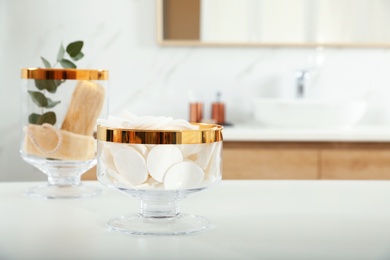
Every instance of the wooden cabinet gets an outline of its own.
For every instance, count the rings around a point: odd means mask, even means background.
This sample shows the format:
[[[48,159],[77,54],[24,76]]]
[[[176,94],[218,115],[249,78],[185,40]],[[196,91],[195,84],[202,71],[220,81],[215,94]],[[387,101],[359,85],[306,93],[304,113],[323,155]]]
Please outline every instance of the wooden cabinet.
[[[300,147],[299,144],[279,143],[247,142],[224,142],[223,153],[223,178],[226,179],[318,179],[318,151],[310,147]]]
[[[356,180],[390,180],[390,143],[361,143],[339,142],[224,142],[223,157],[223,179],[336,179],[345,180],[349,179]]]
[[[353,143],[355,144],[336,144],[332,147],[326,147],[321,150],[321,160],[320,175],[322,179],[345,179],[368,180],[390,180],[390,144],[386,143],[369,143],[359,144]]]
[[[81,176],[81,180],[97,180],[96,170],[96,166],[92,168],[85,173]]]
[[[223,146],[223,179],[273,179],[277,180],[286,179],[306,179],[310,180],[317,179],[360,180],[390,180],[390,143],[334,142],[236,142],[224,141]],[[83,180],[96,179],[96,167],[81,176]]]

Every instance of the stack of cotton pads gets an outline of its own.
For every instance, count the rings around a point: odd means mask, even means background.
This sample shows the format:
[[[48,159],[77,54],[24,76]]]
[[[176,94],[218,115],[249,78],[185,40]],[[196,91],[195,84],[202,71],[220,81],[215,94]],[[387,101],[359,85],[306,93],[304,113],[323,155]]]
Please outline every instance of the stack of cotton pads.
[[[108,116],[108,119],[100,119],[96,122],[100,125],[112,128],[126,128],[131,129],[154,130],[196,130],[200,127],[191,124],[187,121],[182,119],[174,119],[171,117],[164,117],[142,116],[140,117],[126,111],[124,111],[121,117],[117,116]]]
[[[104,177],[109,182],[125,188],[143,189],[174,190],[200,188],[208,185],[221,177],[220,167],[222,143],[218,142],[198,144],[136,144],[105,142],[99,141],[99,175]],[[125,112],[122,117],[115,117],[111,116],[106,120],[99,120],[97,124],[112,128],[150,130],[198,130],[199,127],[181,119],[174,119],[167,117],[153,117],[149,116],[141,117]]]

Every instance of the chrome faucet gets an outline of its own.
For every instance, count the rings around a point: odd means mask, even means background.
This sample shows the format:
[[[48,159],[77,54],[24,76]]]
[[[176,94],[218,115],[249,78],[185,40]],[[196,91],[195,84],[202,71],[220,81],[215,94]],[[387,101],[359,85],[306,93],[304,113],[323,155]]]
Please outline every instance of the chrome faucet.
[[[307,79],[310,78],[311,74],[310,71],[304,70],[298,70],[296,73],[296,88],[297,86],[296,93],[296,97],[300,99],[305,97],[307,88]]]

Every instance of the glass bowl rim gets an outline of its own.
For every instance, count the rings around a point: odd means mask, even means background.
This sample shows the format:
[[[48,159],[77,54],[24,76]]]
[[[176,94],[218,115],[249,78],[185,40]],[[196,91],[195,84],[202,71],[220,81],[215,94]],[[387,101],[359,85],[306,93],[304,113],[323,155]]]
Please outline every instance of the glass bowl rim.
[[[199,126],[199,129],[193,130],[155,130],[135,129],[110,127],[99,125],[97,127],[97,140],[101,141],[118,143],[137,144],[198,144],[219,142],[223,140],[222,132],[223,126],[215,124],[199,123],[190,123]]]

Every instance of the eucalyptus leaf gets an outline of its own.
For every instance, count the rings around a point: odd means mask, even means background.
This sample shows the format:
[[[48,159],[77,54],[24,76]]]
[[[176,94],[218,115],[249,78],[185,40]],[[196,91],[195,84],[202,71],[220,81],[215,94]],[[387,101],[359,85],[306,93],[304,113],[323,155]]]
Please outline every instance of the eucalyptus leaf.
[[[41,115],[33,113],[29,115],[28,119],[30,124],[40,124],[38,123],[40,118],[41,118]]]
[[[54,125],[56,122],[56,115],[54,112],[50,111],[48,112],[47,112],[42,115],[34,113],[30,114],[28,119],[30,124],[43,125],[41,124],[48,123]]]
[[[33,80],[35,81],[35,85],[39,90],[43,90],[47,88],[44,87],[46,87],[45,80]]]
[[[45,113],[40,117],[39,123],[40,125],[44,123],[48,123],[54,125],[56,122],[56,114],[54,112],[50,111]]]
[[[61,80],[35,80],[35,85],[39,91],[28,91],[29,94],[32,100],[38,107],[43,108],[52,108],[61,103],[61,100],[55,101],[45,96],[45,90],[51,93],[55,93],[60,85],[67,80],[63,79]],[[84,57],[84,55],[81,51],[83,47],[83,41],[76,41],[67,45],[66,50],[64,47],[62,42],[57,54],[55,66],[60,63],[63,68],[77,68],[76,64],[71,61],[76,61]],[[54,125],[56,122],[56,114],[52,110],[41,115],[39,114],[33,113],[29,115],[28,119],[31,124],[36,124],[41,125],[47,123]],[[48,60],[41,56],[41,59],[46,69],[47,68],[52,68],[51,64]],[[71,60],[65,58],[65,53],[67,53]]]
[[[39,107],[46,107],[48,105],[48,101],[46,97],[40,92],[36,91],[28,91],[28,92],[31,97],[33,102]]]
[[[46,104],[45,108],[52,108],[58,104],[62,102],[60,101],[53,101],[53,100],[49,98],[45,98],[47,99],[47,106]]]
[[[76,68],[77,66],[72,62],[66,59],[62,59],[60,62],[61,65],[65,68]]]
[[[60,101],[54,101],[51,99],[44,96],[45,95],[40,92],[30,91],[28,91],[32,99],[32,100],[38,107],[51,108],[55,106],[60,103],[62,102]]]
[[[41,57],[41,59],[46,69],[47,68],[51,68],[51,63],[50,65],[49,60],[48,62],[45,58]]]
[[[60,48],[57,54],[57,61],[59,62],[64,58],[65,50],[62,43],[61,42]]]
[[[71,43],[67,46],[66,51],[71,57],[76,57],[80,53],[83,46],[83,41],[76,41]]]
[[[67,80],[54,80],[54,84],[58,87],[59,86]]]
[[[40,90],[47,90],[51,93],[55,93],[57,89],[57,87],[63,82],[59,80],[34,80],[35,82],[35,86]]]
[[[77,61],[84,57],[84,54],[81,52],[76,55],[77,56],[71,57],[73,61]]]

